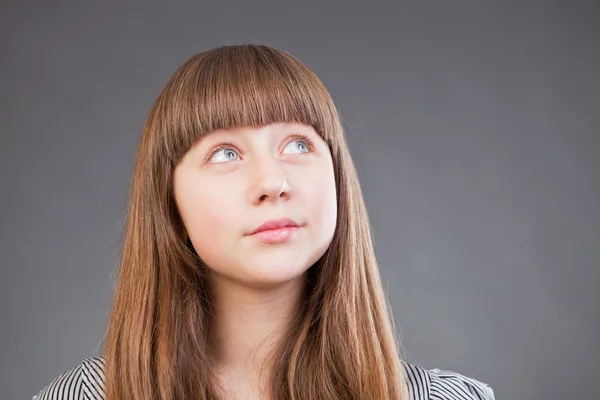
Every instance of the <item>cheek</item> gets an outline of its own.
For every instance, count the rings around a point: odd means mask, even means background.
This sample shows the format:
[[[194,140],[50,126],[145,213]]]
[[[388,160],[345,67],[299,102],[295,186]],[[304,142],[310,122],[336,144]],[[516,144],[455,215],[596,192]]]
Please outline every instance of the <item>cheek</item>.
[[[201,187],[192,188],[189,186],[180,193],[178,204],[186,229],[195,248],[200,257],[208,264],[226,249],[228,238],[232,238],[235,226],[231,223],[237,219],[236,211],[239,207],[234,204],[235,196],[225,196],[226,190],[220,190],[218,183],[204,181]],[[210,187],[212,190],[203,190],[204,187]]]
[[[304,181],[310,184],[305,187],[305,197],[307,201],[307,208],[311,222],[315,229],[314,234],[317,240],[329,242],[333,235],[337,219],[337,201],[335,179],[332,166],[327,164],[319,169],[308,179]]]

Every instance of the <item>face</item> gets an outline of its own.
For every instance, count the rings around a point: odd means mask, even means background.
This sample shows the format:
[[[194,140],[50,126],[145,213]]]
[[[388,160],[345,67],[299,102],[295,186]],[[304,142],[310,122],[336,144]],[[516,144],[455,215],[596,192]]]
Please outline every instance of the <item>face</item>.
[[[215,275],[227,278],[249,286],[268,287],[289,281],[300,276],[323,255],[332,240],[337,218],[336,190],[331,155],[327,145],[312,127],[301,124],[279,123],[257,128],[242,128],[215,131],[205,136],[188,151],[174,172],[174,187],[175,199],[188,234],[197,253]]]

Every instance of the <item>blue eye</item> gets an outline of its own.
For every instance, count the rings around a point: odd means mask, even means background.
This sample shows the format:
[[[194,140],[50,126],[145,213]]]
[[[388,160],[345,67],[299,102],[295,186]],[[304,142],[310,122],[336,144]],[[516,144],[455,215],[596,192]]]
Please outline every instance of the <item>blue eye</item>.
[[[285,149],[291,149],[293,153],[294,152],[301,153],[305,153],[309,151],[309,146],[302,140],[296,140],[292,142],[291,142],[285,147],[284,151],[285,153]]]
[[[229,147],[217,150],[211,155],[209,162],[214,163],[221,163],[231,161],[239,160],[239,156],[235,150]]]

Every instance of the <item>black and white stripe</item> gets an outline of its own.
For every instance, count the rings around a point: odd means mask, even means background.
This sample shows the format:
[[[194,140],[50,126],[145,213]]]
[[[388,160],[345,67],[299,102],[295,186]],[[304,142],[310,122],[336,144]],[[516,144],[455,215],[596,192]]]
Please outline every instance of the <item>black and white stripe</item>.
[[[494,392],[487,384],[452,371],[436,369],[429,370],[403,361],[405,369],[405,377],[407,381],[411,400],[494,400]],[[37,395],[33,396],[32,400],[104,400],[105,373],[104,375],[105,361],[103,357],[96,357],[92,358],[86,358],[78,365],[70,370],[63,373],[40,391]]]

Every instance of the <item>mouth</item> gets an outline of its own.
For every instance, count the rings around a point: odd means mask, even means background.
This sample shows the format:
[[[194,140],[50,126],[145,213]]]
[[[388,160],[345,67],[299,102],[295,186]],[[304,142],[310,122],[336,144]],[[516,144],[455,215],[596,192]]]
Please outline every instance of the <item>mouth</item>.
[[[287,219],[274,220],[270,220],[253,230],[249,235],[265,243],[277,243],[284,242],[292,238],[296,232],[300,229],[300,224],[291,219]]]
[[[252,235],[262,232],[270,230],[274,230],[286,228],[298,228],[300,225],[293,220],[288,218],[276,220],[271,220],[266,222],[255,229],[249,234]]]

